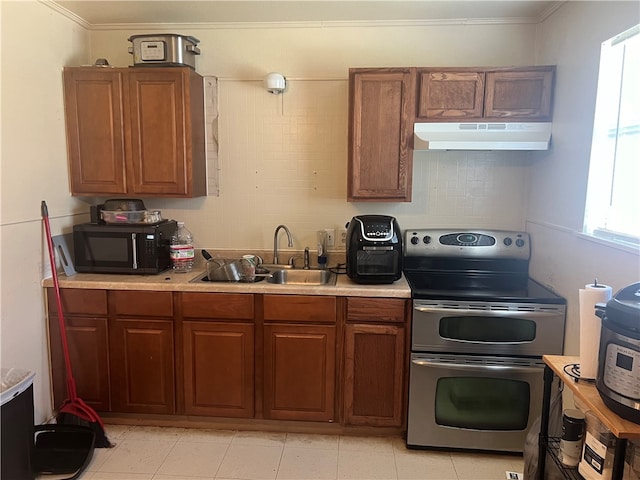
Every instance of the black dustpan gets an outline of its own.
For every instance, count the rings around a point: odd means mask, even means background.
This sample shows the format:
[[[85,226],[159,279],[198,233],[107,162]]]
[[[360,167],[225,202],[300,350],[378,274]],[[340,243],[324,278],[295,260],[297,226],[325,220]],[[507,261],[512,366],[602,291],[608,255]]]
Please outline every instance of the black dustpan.
[[[34,447],[32,457],[32,469],[35,474],[45,475],[50,474],[60,475],[65,474],[73,475],[60,480],[72,480],[78,478],[90,463],[95,447],[95,433],[91,427],[76,425],[46,424],[34,426]]]

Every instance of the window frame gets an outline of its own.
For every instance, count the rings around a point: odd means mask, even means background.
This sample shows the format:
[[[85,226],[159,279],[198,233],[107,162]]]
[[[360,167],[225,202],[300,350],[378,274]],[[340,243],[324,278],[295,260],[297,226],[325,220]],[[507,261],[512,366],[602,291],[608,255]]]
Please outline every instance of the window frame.
[[[615,172],[618,153],[619,139],[631,130],[631,135],[639,135],[640,142],[640,113],[632,108],[631,122],[621,122],[622,103],[620,99],[623,93],[625,74],[625,61],[633,57],[626,52],[627,42],[632,39],[636,42],[640,41],[640,23],[602,43],[599,67],[598,90],[594,115],[587,188],[582,230],[579,236],[640,254],[640,233],[636,234],[636,228],[626,232],[607,228],[607,224],[611,218],[610,214],[616,212],[613,200],[616,181]],[[602,95],[602,88],[614,77],[619,90],[612,94]],[[626,49],[617,54],[613,49],[623,42]],[[614,110],[606,111],[605,104],[618,106]],[[635,107],[637,100],[627,91],[627,94]],[[629,75],[637,74],[637,63]],[[603,203],[608,191],[609,205]],[[593,158],[604,158],[606,159],[595,163]],[[612,62],[618,62],[615,69],[611,69]],[[640,168],[640,161],[638,165],[632,164],[632,168]],[[614,140],[605,141],[607,137]],[[626,210],[618,208],[618,212]]]

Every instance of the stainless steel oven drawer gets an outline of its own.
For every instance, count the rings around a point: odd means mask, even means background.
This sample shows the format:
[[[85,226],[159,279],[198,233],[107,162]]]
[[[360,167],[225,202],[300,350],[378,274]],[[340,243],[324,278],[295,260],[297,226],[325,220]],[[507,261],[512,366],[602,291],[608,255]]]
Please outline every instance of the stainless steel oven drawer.
[[[407,447],[433,447],[515,452],[523,452],[526,434],[541,411],[544,364],[541,359],[429,354],[414,353],[411,357],[407,440]]]
[[[565,319],[565,306],[530,303],[489,302],[461,302],[442,300],[414,300],[413,311],[412,352],[435,352],[468,354],[526,356],[539,357],[545,354],[562,354],[563,350]]]

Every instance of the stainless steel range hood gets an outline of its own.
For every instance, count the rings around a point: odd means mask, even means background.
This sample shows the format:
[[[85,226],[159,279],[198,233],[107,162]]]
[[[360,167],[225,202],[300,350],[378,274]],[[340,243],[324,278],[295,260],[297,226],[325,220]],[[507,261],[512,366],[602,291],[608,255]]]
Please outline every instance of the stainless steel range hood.
[[[551,123],[540,122],[532,123],[488,123],[415,123],[414,128],[414,150],[548,150],[551,136]]]

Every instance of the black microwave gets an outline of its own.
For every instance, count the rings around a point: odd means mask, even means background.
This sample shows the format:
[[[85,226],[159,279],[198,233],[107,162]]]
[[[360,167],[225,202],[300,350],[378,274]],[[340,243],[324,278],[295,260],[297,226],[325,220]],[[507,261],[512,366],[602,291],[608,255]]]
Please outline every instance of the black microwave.
[[[177,222],[173,220],[164,220],[153,224],[100,224],[88,223],[75,225],[73,229],[73,237],[76,271],[85,273],[156,274],[171,267],[170,252],[171,237],[177,229]]]

